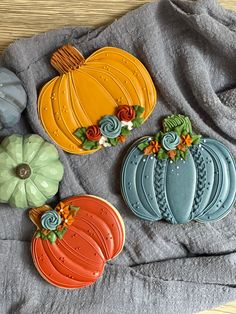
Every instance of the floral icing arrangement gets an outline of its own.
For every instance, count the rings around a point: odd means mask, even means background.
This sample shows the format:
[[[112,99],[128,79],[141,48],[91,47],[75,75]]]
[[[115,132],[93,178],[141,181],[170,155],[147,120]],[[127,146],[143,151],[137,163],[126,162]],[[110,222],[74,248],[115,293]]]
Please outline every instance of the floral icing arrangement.
[[[126,138],[131,132],[133,128],[137,128],[143,123],[144,119],[141,117],[144,111],[144,108],[138,105],[131,106],[127,105],[121,105],[117,107],[116,115],[106,115],[99,121],[99,125],[93,125],[86,128],[84,127],[78,129],[75,134],[82,142],[82,148],[85,150],[89,150],[98,148],[100,144],[104,147],[108,147],[115,146],[119,143],[125,142]]]
[[[63,204],[65,203],[61,202],[53,209],[47,205],[40,207],[31,209],[29,214],[31,219],[37,227],[38,230],[35,235],[36,238],[41,238],[44,240],[48,240],[53,244],[57,238],[61,239],[67,230],[69,226],[73,223],[76,214],[79,209],[79,207]]]
[[[173,115],[168,117],[163,120],[163,131],[158,132],[153,138],[148,138],[147,141],[141,143],[138,147],[145,155],[149,155],[154,154],[159,160],[164,159],[170,159],[175,162],[181,158],[186,159],[189,153],[189,148],[193,145],[199,144],[201,139],[201,135],[197,135],[193,133],[190,119],[186,116],[180,115]]]

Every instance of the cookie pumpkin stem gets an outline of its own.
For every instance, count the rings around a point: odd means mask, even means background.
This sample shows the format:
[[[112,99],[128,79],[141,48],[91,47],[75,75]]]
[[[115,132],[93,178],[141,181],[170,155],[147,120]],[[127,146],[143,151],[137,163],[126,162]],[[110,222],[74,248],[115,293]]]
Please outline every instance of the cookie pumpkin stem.
[[[82,54],[74,47],[70,45],[65,45],[60,48],[54,53],[53,54],[51,58],[51,64],[60,74],[64,74],[76,69],[80,67],[85,61],[85,60]]]

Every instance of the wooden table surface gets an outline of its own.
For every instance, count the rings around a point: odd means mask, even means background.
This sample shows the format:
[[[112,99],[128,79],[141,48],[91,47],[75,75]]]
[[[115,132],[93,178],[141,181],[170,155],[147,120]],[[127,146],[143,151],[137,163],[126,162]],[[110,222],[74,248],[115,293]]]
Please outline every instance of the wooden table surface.
[[[42,32],[64,26],[86,25],[95,26],[111,22],[113,20],[119,17],[128,11],[150,1],[142,0],[65,0],[63,1],[53,0],[0,0],[0,15],[1,19],[0,28],[0,52],[10,43],[14,40],[23,37],[28,37],[40,32]],[[223,313],[232,314],[236,314],[236,302],[234,303],[228,304],[214,310],[203,312],[200,314],[218,314]],[[236,0],[218,0],[225,7],[229,9],[236,10]]]

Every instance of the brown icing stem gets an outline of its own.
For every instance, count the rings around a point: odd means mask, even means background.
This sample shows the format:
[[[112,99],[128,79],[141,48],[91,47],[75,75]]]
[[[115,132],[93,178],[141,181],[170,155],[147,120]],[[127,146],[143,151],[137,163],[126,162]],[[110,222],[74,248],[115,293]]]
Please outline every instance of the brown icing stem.
[[[31,173],[31,169],[29,165],[24,163],[23,163],[21,164],[20,164],[16,167],[15,172],[18,178],[19,177],[21,179],[26,179],[30,177]]]
[[[41,217],[43,213],[47,211],[53,209],[50,206],[46,205],[43,206],[35,208],[32,208],[29,212],[29,217],[34,224],[36,225],[37,229],[41,229],[42,228],[41,223]]]
[[[52,66],[61,74],[64,74],[76,69],[80,67],[85,61],[85,60],[82,54],[74,47],[70,45],[65,45],[60,48],[54,53],[53,54],[50,61]]]

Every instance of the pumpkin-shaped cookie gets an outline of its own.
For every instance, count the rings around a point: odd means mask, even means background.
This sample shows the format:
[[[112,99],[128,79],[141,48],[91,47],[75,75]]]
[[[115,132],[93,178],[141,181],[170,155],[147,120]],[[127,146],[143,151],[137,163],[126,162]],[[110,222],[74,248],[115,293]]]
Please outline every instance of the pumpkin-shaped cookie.
[[[12,126],[17,123],[20,119],[22,111],[25,109],[27,102],[27,95],[19,78],[11,71],[4,67],[0,67],[0,128],[7,128]]]
[[[63,166],[59,159],[58,153],[55,147],[51,144],[45,141],[39,135],[27,135],[23,136],[15,134],[4,138],[0,146],[0,202],[4,203],[8,203],[13,207],[24,208],[43,205],[46,201],[57,193],[59,182],[62,178],[63,174]]]
[[[60,75],[54,78],[43,87],[39,95],[38,110],[41,121],[45,129],[51,138],[65,151],[76,154],[86,154],[91,153],[102,147],[106,141],[106,136],[101,139],[97,136],[98,132],[98,128],[89,131],[94,135],[92,138],[85,136],[89,134],[85,129],[92,126],[100,126],[100,120],[105,117],[114,116],[119,106],[124,105],[136,109],[140,107],[142,111],[136,111],[136,115],[122,114],[117,117],[129,117],[135,120],[133,124],[137,126],[147,119],[152,112],[156,103],[156,91],[154,85],[150,76],[143,64],[136,58],[124,50],[112,47],[106,47],[98,50],[85,60],[81,53],[74,47],[68,45],[61,48],[52,55],[51,62],[52,66],[58,71]],[[114,120],[106,120],[108,130],[116,130],[116,140],[112,137],[108,144],[115,145],[118,141],[122,142],[127,134],[131,129],[132,125],[127,126],[128,120],[120,121]],[[121,133],[120,122],[124,122],[121,126],[128,128]],[[81,129],[85,133],[76,132]],[[97,143],[93,145],[93,140]],[[84,143],[86,137],[86,143]]]
[[[130,209],[140,218],[153,221],[164,219],[173,224],[180,223],[185,223],[191,220],[205,222],[218,220],[227,215],[235,202],[236,192],[236,168],[234,158],[227,148],[221,143],[214,139],[201,139],[200,136],[193,134],[190,121],[187,117],[181,116],[172,116],[165,119],[163,123],[163,132],[159,132],[155,137],[143,137],[135,143],[128,152],[123,163],[121,186],[123,196]]]
[[[36,267],[43,278],[53,285],[66,289],[81,288],[93,284],[103,273],[106,262],[119,254],[123,247],[125,239],[124,225],[121,217],[118,212],[111,204],[104,200],[94,196],[85,195],[72,197],[64,200],[57,205],[55,209],[46,206],[31,209],[29,214],[31,219],[38,228],[32,240],[32,244],[31,248],[33,260]]]

